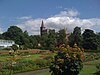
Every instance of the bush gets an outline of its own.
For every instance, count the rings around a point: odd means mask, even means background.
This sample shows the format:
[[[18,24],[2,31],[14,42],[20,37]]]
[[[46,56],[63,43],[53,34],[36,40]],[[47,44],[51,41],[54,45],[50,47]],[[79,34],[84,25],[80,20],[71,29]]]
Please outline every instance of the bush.
[[[13,73],[13,71],[11,67],[11,62],[10,61],[4,62],[5,61],[0,61],[0,75],[12,75]]]
[[[58,54],[55,56],[54,61],[53,61],[51,66],[50,67],[50,71],[52,75],[78,75],[79,73],[83,67],[84,54],[83,51],[84,53],[83,49],[81,49],[78,47],[77,46],[75,43],[74,48],[70,47],[71,46],[63,47],[65,46],[60,46],[58,49]]]
[[[25,71],[34,70],[38,68],[37,66],[36,68],[36,65],[34,61],[30,60],[21,60],[17,61],[17,62],[13,67],[14,72],[16,73],[17,72],[21,72]],[[34,66],[35,66],[35,67],[34,68]]]
[[[35,60],[36,65],[40,67],[38,68],[44,68],[50,66],[50,61],[41,59],[36,59],[38,60]]]
[[[18,50],[18,46],[15,44],[14,43],[11,47],[14,51]]]

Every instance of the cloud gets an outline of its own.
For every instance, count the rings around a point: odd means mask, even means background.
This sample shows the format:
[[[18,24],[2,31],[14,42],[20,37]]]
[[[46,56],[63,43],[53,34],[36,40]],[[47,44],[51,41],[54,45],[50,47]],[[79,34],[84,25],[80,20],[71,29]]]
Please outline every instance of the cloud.
[[[1,27],[0,30],[0,34],[4,33],[3,32]]]
[[[92,27],[100,25],[100,18],[96,18],[84,19],[78,18],[78,16],[80,13],[78,11],[74,10],[70,9],[72,10],[62,11],[60,13],[48,18],[44,19],[45,18],[40,18],[34,19],[32,18],[25,21],[19,24],[16,25],[18,26],[24,30],[27,30],[28,31],[30,35],[34,35],[39,34],[40,24],[41,26],[41,21],[44,20],[45,27],[46,26],[49,30],[49,28],[52,29],[58,30],[63,28],[67,28],[67,29],[69,33],[73,31],[73,29],[77,26],[82,28],[82,30],[87,29],[87,28],[92,29]]]
[[[30,16],[24,16],[22,17],[17,17],[18,20],[23,20],[32,19],[32,17]]]
[[[62,11],[58,14],[54,16],[57,17],[72,17],[76,16],[80,14],[77,10],[73,9],[74,10],[70,9],[66,9],[66,11]]]
[[[43,19],[32,19],[28,20],[20,24],[17,24],[17,26],[21,28],[22,30],[23,28],[23,31],[27,30],[28,31],[30,35],[34,35],[39,34],[39,29],[41,28],[39,28],[41,24],[41,20]]]

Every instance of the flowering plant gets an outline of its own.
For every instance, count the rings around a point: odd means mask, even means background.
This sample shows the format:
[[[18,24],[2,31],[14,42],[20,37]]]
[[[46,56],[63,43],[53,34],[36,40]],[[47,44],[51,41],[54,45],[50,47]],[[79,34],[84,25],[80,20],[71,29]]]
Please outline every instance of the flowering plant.
[[[58,52],[54,59],[54,62],[53,60],[51,67],[50,65],[50,69],[51,75],[78,75],[82,68],[83,68],[84,54],[84,50],[80,48],[79,48],[75,43],[73,47],[68,46],[70,45],[64,46],[66,45],[62,45],[58,48]]]

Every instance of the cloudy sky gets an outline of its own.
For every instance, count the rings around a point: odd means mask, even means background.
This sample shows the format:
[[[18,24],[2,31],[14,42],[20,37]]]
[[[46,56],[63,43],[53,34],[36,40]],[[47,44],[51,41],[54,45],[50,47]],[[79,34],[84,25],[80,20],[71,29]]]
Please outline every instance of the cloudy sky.
[[[30,35],[33,35],[40,34],[39,31],[42,19],[44,22],[45,26],[49,29],[54,29],[58,30],[63,28],[67,28],[68,32],[74,31],[73,30],[73,28],[77,26],[81,27],[82,29],[83,30],[88,28],[93,30],[97,32],[100,32],[100,0],[0,0],[0,33],[2,33],[6,31],[10,26],[15,25],[19,27],[24,31],[25,30],[27,30]]]

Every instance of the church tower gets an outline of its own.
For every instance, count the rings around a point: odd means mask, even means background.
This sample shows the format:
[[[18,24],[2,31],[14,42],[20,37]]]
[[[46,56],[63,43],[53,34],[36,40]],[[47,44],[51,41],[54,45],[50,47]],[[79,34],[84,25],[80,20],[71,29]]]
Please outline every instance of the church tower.
[[[40,33],[41,37],[44,33],[47,33],[47,29],[45,28],[43,20],[42,21],[40,29]]]

